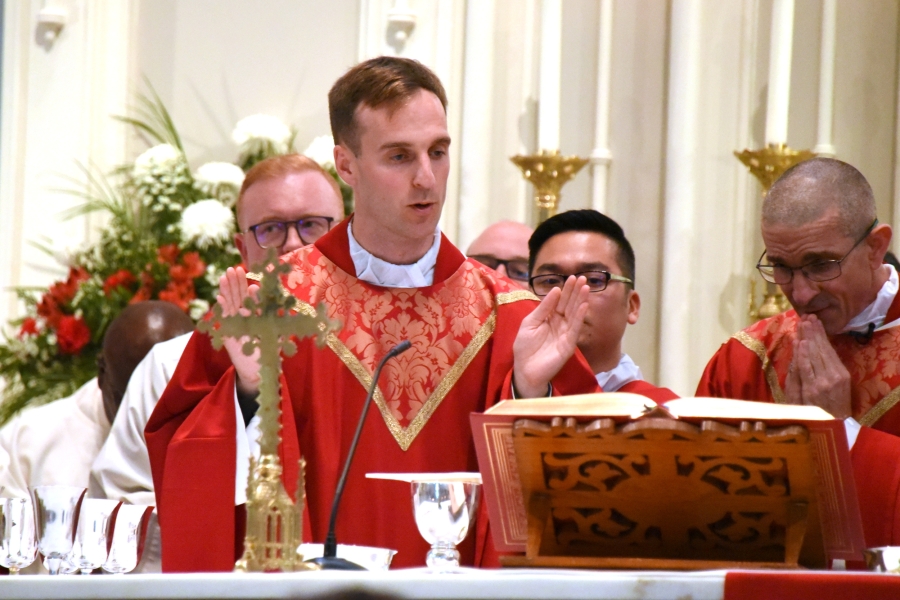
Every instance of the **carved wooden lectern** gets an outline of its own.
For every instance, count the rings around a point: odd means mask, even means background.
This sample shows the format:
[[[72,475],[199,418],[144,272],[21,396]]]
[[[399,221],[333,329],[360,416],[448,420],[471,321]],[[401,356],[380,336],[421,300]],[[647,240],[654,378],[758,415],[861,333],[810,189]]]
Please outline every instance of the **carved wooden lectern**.
[[[500,557],[504,566],[663,569],[826,567],[829,560],[861,560],[865,543],[844,424],[816,406],[783,405],[710,398],[681,398],[658,405],[646,397],[621,392],[575,396],[503,401],[470,417],[494,543],[498,552],[524,555]]]
[[[580,424],[573,418],[555,417],[549,423],[521,418],[513,423],[513,443],[527,511],[528,533],[525,557],[504,557],[504,565],[513,566],[667,569],[743,567],[824,567],[826,563],[816,489],[816,472],[807,428],[797,425],[768,429],[764,422],[744,422],[735,427],[709,420],[697,425],[670,418],[645,418],[619,426],[609,417]]]

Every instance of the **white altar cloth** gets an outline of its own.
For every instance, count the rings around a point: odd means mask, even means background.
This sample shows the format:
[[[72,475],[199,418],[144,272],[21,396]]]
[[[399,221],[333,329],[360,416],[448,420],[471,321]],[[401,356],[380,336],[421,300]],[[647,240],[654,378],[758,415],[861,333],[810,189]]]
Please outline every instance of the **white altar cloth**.
[[[723,599],[725,571],[677,572],[553,570],[510,569],[500,570],[467,570],[463,573],[434,575],[422,569],[407,569],[381,573],[336,571],[294,574],[221,574],[48,576],[0,576],[0,599],[9,600],[48,598],[65,599],[95,598],[100,599],[244,599],[313,598],[360,589],[375,593],[392,594],[404,599],[498,599],[502,598],[578,600],[597,599],[641,599],[658,600],[690,597],[694,600],[719,600]]]

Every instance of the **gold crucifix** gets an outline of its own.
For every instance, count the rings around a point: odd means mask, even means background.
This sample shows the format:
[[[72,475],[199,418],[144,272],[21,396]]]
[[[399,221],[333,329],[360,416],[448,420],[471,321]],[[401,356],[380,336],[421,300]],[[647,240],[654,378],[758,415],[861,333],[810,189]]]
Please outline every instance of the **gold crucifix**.
[[[259,350],[260,380],[258,397],[260,424],[260,458],[258,462],[251,458],[247,498],[247,525],[243,556],[236,564],[236,571],[295,571],[316,568],[305,563],[296,551],[302,540],[302,528],[304,461],[300,465],[296,504],[289,498],[281,480],[282,467],[278,453],[281,424],[280,392],[281,356],[292,356],[298,350],[293,338],[316,336],[316,342],[321,348],[329,333],[340,329],[340,323],[329,319],[322,304],[318,307],[315,314],[291,313],[297,301],[281,287],[281,276],[290,272],[290,265],[279,263],[276,253],[271,249],[264,264],[254,267],[254,272],[261,273],[257,298],[247,297],[243,304],[249,315],[223,316],[221,304],[214,307],[211,320],[201,322],[197,329],[209,335],[215,348],[220,349],[227,337],[246,339],[241,351],[248,356]]]

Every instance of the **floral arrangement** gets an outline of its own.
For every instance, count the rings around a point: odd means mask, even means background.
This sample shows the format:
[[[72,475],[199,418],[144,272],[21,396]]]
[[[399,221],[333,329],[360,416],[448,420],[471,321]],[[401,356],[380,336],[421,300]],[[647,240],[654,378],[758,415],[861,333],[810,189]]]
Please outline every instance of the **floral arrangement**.
[[[170,116],[156,94],[138,97],[137,117],[119,117],[136,128],[153,145],[132,163],[105,177],[85,169],[88,181],[87,191],[72,191],[85,199],[85,203],[67,216],[99,211],[109,214],[109,221],[98,241],[89,248],[45,248],[68,268],[68,276],[45,289],[20,289],[16,291],[25,308],[24,316],[9,323],[11,327],[0,347],[0,375],[5,383],[0,411],[0,425],[26,406],[66,397],[97,373],[96,362],[107,326],[126,305],[153,298],[174,303],[196,320],[202,317],[214,300],[220,275],[241,258],[231,243],[235,225],[234,206],[247,168],[268,157],[293,151],[294,132],[274,117],[255,115],[239,121],[232,136],[240,148],[237,164],[218,162],[206,163],[192,172],[178,134]],[[331,138],[317,138],[311,147],[324,157]],[[334,173],[330,149],[324,167]]]

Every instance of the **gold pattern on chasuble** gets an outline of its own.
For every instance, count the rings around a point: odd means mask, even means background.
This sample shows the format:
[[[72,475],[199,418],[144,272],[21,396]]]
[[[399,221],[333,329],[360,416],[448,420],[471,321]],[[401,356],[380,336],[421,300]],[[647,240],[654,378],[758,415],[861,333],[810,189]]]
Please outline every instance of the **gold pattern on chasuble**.
[[[874,333],[868,344],[861,344],[850,336],[842,335],[831,339],[833,347],[850,374],[851,380],[851,400],[853,416],[863,425],[872,426],[885,414],[900,402],[900,327],[895,327]],[[791,312],[760,322],[743,331],[737,333],[733,337],[757,356],[761,362],[761,367],[775,402],[780,403],[788,402],[781,386],[792,360],[792,345],[798,320],[795,312]]]
[[[341,320],[345,325],[339,333],[329,335],[327,344],[365,389],[369,389],[376,364],[393,346],[408,338],[413,349],[386,363],[381,380],[375,391],[374,400],[390,433],[405,452],[492,334],[496,323],[495,305],[535,298],[530,292],[514,291],[502,281],[494,281],[495,297],[482,271],[468,260],[447,280],[422,290],[370,286],[349,275],[322,255],[312,265],[299,253],[301,260],[292,261],[294,269],[286,279],[286,288],[298,298],[298,311],[309,312],[320,302],[325,302],[329,318]]]

